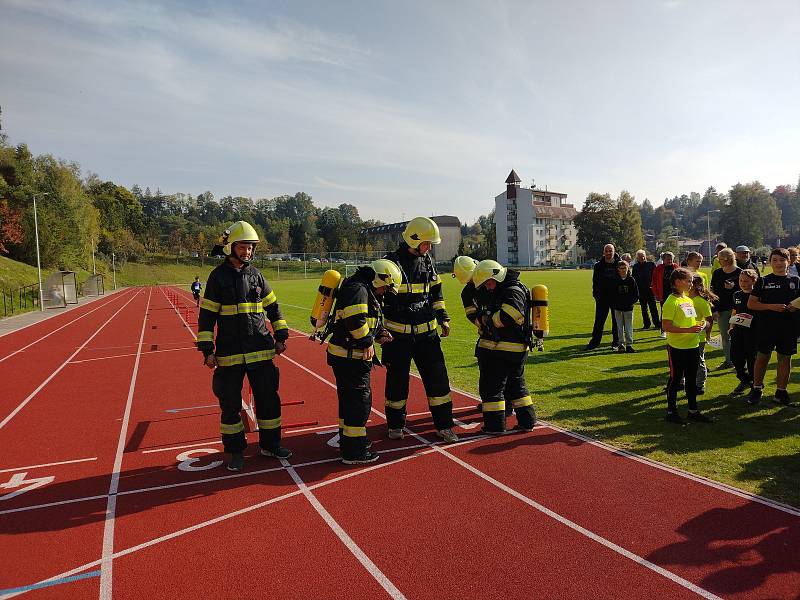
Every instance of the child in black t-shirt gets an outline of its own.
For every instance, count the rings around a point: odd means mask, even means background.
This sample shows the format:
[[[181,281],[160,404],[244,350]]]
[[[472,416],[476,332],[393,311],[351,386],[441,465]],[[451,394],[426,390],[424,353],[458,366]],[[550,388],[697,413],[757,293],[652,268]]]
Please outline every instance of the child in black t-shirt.
[[[623,260],[617,263],[617,276],[614,283],[614,294],[611,298],[610,305],[614,312],[619,342],[619,352],[626,352],[631,353],[635,352],[633,345],[633,307],[639,298],[638,286],[635,280],[631,275],[629,263]]]
[[[757,272],[752,269],[744,269],[739,274],[738,285],[740,289],[734,292],[732,298],[732,307],[730,321],[730,346],[731,357],[739,383],[731,395],[737,395],[752,387],[755,360],[756,356],[756,325],[755,311],[751,311],[748,307],[748,300],[759,277]]]
[[[777,388],[774,396],[775,402],[788,406],[793,406],[786,388],[789,380],[791,365],[791,356],[797,352],[797,334],[792,313],[798,310],[790,303],[800,296],[800,277],[787,275],[789,252],[783,248],[775,248],[770,255],[770,264],[773,272],[758,280],[748,300],[748,309],[758,311],[758,326],[756,336],[758,354],[754,365],[753,387],[747,402],[754,405],[759,403],[763,392],[763,378],[773,349],[777,352]]]

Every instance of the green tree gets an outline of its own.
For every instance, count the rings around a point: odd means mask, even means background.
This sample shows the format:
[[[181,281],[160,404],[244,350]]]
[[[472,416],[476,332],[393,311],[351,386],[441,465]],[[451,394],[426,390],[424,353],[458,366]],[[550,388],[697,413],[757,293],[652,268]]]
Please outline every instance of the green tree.
[[[616,242],[620,249],[620,252],[628,252],[633,253],[644,246],[640,211],[633,196],[627,191],[623,190],[617,199],[616,204],[617,212],[618,232],[615,237]]]
[[[798,203],[798,195],[791,185],[780,185],[775,188],[771,194],[781,212],[781,216],[783,228],[787,234],[797,234],[800,230],[800,203]]]
[[[587,197],[582,210],[578,213],[574,220],[577,231],[577,242],[586,252],[588,257],[596,258],[602,255],[602,247],[609,243],[615,243],[620,230],[619,223],[619,211],[616,203],[609,194],[601,194],[592,192]]]
[[[783,230],[781,222],[781,213],[776,204],[774,199],[761,183],[757,182],[742,184],[738,183],[732,187],[728,195],[731,203],[722,211],[721,224],[726,241],[732,246],[743,244],[753,247],[775,244],[778,238],[783,236]]]

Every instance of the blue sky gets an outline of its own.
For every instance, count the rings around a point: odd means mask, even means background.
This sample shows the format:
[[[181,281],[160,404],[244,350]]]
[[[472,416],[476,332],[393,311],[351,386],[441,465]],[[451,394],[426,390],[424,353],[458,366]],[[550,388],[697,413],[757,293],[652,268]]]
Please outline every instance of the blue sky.
[[[83,169],[129,187],[136,183],[163,191],[268,197],[305,190],[319,206],[353,203],[364,217],[393,221],[419,214],[453,214],[469,222],[490,210],[512,166],[524,181],[563,192],[579,207],[588,193],[629,191],[658,205],[665,197],[757,179],[766,185],[796,184],[800,173],[800,1],[750,1],[487,2],[143,2],[0,0],[0,99],[4,131],[13,143],[25,141],[36,154],[48,152],[80,163]]]

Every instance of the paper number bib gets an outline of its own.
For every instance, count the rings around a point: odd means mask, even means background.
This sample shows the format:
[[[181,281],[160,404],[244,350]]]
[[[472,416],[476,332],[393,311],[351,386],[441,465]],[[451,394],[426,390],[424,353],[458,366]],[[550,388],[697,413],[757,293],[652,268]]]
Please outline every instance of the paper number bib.
[[[686,317],[693,318],[697,318],[697,313],[693,304],[694,303],[688,302],[690,303],[681,303],[679,306],[681,310]]]

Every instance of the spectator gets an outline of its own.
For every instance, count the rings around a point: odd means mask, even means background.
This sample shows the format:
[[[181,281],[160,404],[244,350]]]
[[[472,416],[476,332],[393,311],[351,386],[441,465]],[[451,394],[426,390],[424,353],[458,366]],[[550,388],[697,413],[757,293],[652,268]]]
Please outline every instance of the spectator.
[[[633,306],[639,298],[637,283],[631,275],[629,263],[623,260],[617,264],[617,272],[616,291],[611,303],[615,318],[619,343],[619,352],[626,352],[631,353],[635,352],[633,345]]]
[[[714,258],[712,262],[712,272],[721,267],[719,259],[719,252],[724,249],[728,247],[725,242],[721,242],[716,245],[715,249]]]
[[[756,261],[751,260],[749,246],[744,245],[737,246],[735,251],[736,255],[736,264],[739,268],[744,269],[750,268],[756,270],[759,276],[761,272]]]
[[[630,253],[625,253],[620,256],[621,260],[626,262],[630,265],[632,261],[632,258]]]
[[[686,266],[693,275],[698,275],[703,281],[704,289],[709,290],[709,284],[708,275],[700,270],[702,264],[703,258],[700,253],[692,251],[688,253],[686,260]]]
[[[732,361],[736,370],[736,375],[740,382],[731,394],[738,395],[748,389],[752,389],[754,369],[756,354],[756,330],[758,326],[755,317],[755,311],[751,311],[748,307],[748,300],[755,284],[758,279],[758,274],[750,269],[739,272],[739,285],[741,289],[733,293],[733,308],[731,315],[730,345]]]
[[[697,274],[693,274],[692,285],[689,291],[688,295],[692,300],[698,320],[702,319],[706,322],[703,331],[698,334],[698,349],[699,359],[696,379],[694,383],[696,384],[696,394],[701,395],[705,393],[705,385],[708,371],[706,365],[704,354],[705,345],[709,341],[713,324],[712,311],[712,303],[717,299],[715,295],[707,290],[705,287],[703,279]]]
[[[686,295],[692,283],[692,274],[684,268],[676,268],[670,273],[670,292],[662,307],[662,326],[667,335],[667,344],[669,371],[669,380],[667,388],[667,399],[668,405],[665,421],[685,425],[686,421],[677,413],[677,394],[682,378],[688,383],[685,387],[689,410],[688,417],[691,421],[710,422],[709,418],[698,410],[696,398],[696,387],[690,383],[696,381],[699,360],[698,335],[705,328],[707,321],[698,318],[692,300]]]
[[[653,272],[656,266],[652,261],[647,260],[646,250],[641,249],[636,252],[636,263],[632,266],[633,277],[636,282],[638,290],[644,328],[647,329],[651,327],[651,316],[652,318],[652,328],[660,328],[660,320],[655,298],[651,286]]]
[[[798,256],[800,252],[796,246],[792,246],[787,249],[790,255],[789,266],[787,270],[787,274],[790,275],[800,276],[800,272],[798,272]]]
[[[671,274],[676,267],[674,263],[674,254],[671,252],[664,252],[661,256],[662,263],[656,266],[653,272],[651,283],[651,288],[662,309],[662,322],[663,320],[663,309],[664,303],[669,296],[671,288],[670,281]],[[666,334],[662,325],[661,330],[662,331],[661,338],[667,338]]]
[[[593,267],[592,292],[596,305],[594,324],[591,338],[585,350],[592,350],[600,345],[602,338],[603,332],[609,312],[611,312],[612,320],[612,350],[616,350],[619,344],[618,335],[614,314],[611,308],[611,301],[614,295],[617,275],[617,266],[621,259],[616,252],[613,244],[606,244],[603,250],[603,256]]]
[[[754,405],[760,402],[763,391],[763,382],[766,368],[773,350],[777,351],[777,385],[774,397],[775,401],[786,406],[794,406],[786,389],[789,380],[791,367],[791,356],[797,352],[797,336],[794,320],[791,313],[797,310],[791,303],[800,296],[800,278],[786,275],[789,258],[788,250],[781,248],[772,249],[770,257],[771,273],[758,280],[748,300],[748,309],[758,311],[757,348],[758,352],[754,368],[753,387],[747,402]]]
[[[742,269],[736,265],[734,252],[730,248],[725,248],[718,255],[721,267],[712,273],[711,284],[711,290],[718,298],[715,307],[717,312],[720,334],[724,356],[724,362],[717,368],[723,370],[733,367],[729,331],[730,327],[729,322],[733,305],[733,295],[739,289],[739,280]]]

